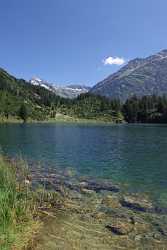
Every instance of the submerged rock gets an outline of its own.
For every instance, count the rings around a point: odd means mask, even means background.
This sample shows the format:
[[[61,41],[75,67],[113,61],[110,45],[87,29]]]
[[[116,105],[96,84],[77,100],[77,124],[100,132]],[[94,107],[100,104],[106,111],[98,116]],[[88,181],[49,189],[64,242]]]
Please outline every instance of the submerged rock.
[[[87,188],[82,188],[81,191],[83,194],[91,195],[94,194],[94,190],[86,189]]]
[[[136,196],[124,196],[120,201],[120,202],[122,205],[123,206],[128,207],[128,208],[143,212],[153,212],[154,210],[153,204],[149,201],[147,199]]]
[[[153,226],[157,229],[158,233],[159,233],[163,236],[167,237],[167,227],[166,222],[164,219],[164,223],[160,221],[155,223],[154,221]]]
[[[74,177],[76,175],[76,171],[75,173],[74,169],[70,168],[68,168],[64,170],[62,174],[64,175],[62,176],[69,177]]]
[[[120,208],[121,206],[120,202],[118,197],[114,195],[107,195],[107,196],[103,198],[102,203],[102,205],[104,205],[110,208]]]
[[[119,187],[110,182],[106,181],[100,181],[92,180],[88,180],[83,182],[82,183],[81,181],[80,186],[83,188],[96,191],[97,192],[103,191],[103,190],[115,192],[119,192]]]
[[[106,218],[106,214],[104,212],[99,211],[95,212],[92,216],[94,218],[98,220],[102,220]]]
[[[129,221],[122,219],[115,219],[114,221],[106,225],[106,228],[115,234],[120,235],[126,235],[133,231],[133,223],[132,223]]]
[[[167,214],[167,207],[154,206],[156,207],[154,209],[155,213],[162,214]]]

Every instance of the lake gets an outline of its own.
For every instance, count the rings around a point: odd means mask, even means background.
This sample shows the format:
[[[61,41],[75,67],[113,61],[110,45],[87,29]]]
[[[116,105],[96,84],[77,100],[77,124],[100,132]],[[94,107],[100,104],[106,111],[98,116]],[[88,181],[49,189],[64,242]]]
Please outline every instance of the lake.
[[[125,187],[130,191],[137,192],[145,192],[149,194],[160,201],[167,202],[167,196],[166,192],[167,188],[167,125],[121,125],[67,124],[56,124],[0,124],[0,143],[2,151],[9,156],[14,156],[21,155],[28,160],[39,162],[46,168],[55,168],[59,169],[66,168],[74,169],[79,176],[89,176],[93,178],[111,179],[115,182],[119,183]]]

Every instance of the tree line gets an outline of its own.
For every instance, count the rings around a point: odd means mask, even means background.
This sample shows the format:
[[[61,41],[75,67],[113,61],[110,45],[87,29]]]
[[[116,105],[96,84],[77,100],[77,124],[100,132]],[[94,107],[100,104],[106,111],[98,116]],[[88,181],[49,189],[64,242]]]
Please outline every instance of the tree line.
[[[76,98],[71,100],[72,99],[56,98],[50,99],[50,96],[43,96],[44,103],[36,103],[36,105],[28,105],[31,104],[24,101],[20,102],[17,109],[13,105],[14,109],[10,109],[10,99],[3,104],[3,111],[1,106],[0,112],[2,112],[7,119],[11,115],[17,116],[25,122],[30,118],[34,120],[46,120],[51,118],[55,118],[57,113],[77,118],[86,119],[93,119],[98,120],[109,121],[117,123],[125,121],[129,123],[167,123],[167,96],[155,96],[157,95],[149,96],[144,96],[140,98],[136,96],[134,96],[129,99],[124,103],[121,103],[119,99],[111,100],[107,99],[107,98],[87,93],[88,94],[82,94]]]
[[[90,93],[82,94],[74,99],[63,98],[48,90],[39,86],[34,86],[21,79],[17,79],[2,69],[0,69],[0,118],[8,119],[11,117],[21,118],[24,122],[28,119],[35,120],[47,120],[51,118],[55,118],[58,113],[78,118],[102,120],[105,121],[120,122],[125,121],[130,123],[134,123],[138,122],[143,123],[167,123],[167,96],[155,96],[157,95],[140,97],[134,96],[130,98],[124,103],[117,99],[110,100],[105,97],[94,95]]]
[[[107,121],[120,122],[125,121],[129,123],[167,123],[167,96],[155,96],[157,95],[149,96],[145,96],[141,97],[134,96],[128,99],[125,103],[121,103],[119,99],[110,100],[104,97],[98,96],[92,94],[86,93],[88,94],[82,94],[73,100],[61,98],[53,102],[47,104],[47,111],[45,117],[54,118],[58,112],[64,115],[67,115],[78,118],[90,119],[94,119]],[[20,107],[19,115],[23,120],[27,120],[29,114],[25,104]],[[23,118],[26,117],[26,119]]]
[[[167,97],[166,95],[160,96],[153,95],[151,96],[144,96],[140,98],[135,96],[134,96],[126,101],[122,106],[122,112],[125,120],[130,123],[167,123]]]

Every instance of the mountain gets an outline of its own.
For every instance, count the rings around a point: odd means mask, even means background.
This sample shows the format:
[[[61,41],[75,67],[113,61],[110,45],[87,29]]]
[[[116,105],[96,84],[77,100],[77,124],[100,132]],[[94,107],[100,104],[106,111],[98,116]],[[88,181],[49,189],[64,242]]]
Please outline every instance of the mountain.
[[[28,119],[31,120],[38,120],[38,121],[54,119],[69,119],[71,120],[80,118],[85,119],[91,119],[107,121],[118,122],[122,121],[123,117],[120,111],[120,102],[115,102],[109,101],[107,98],[93,95],[86,93],[80,95],[76,98],[72,99],[66,98],[61,97],[55,94],[57,90],[55,86],[51,86],[47,83],[39,79],[34,79],[31,84],[23,79],[18,79],[11,75],[6,71],[0,68],[0,121],[12,121],[20,118],[24,120]],[[78,94],[81,89],[86,91],[84,86],[71,85],[66,87],[66,89],[74,90]]]
[[[146,122],[167,123],[167,97],[149,96],[141,98],[133,97],[123,104],[117,99],[112,100],[103,96],[86,93],[80,95],[76,98],[72,99],[59,97],[50,89],[51,87],[48,83],[44,83],[39,79],[34,80],[31,84],[23,79],[18,79],[11,75],[3,69],[0,69],[0,121],[12,121],[20,118],[24,120],[28,118],[30,120],[37,120],[41,121],[44,120],[65,119],[74,120],[79,118],[84,119],[90,119],[114,122],[120,122],[125,119],[128,122]],[[132,64],[126,66],[132,69],[143,63],[138,59],[130,63]],[[76,89],[79,87],[77,86],[73,85],[68,88]],[[155,58],[153,58],[153,63],[155,63]],[[157,60],[160,60],[158,54]],[[161,56],[162,62],[165,58],[163,60]]]
[[[46,89],[51,91],[57,95],[66,98],[71,98],[71,99],[75,98],[81,94],[86,93],[90,90],[90,87],[82,85],[71,84],[71,85],[64,86],[60,86],[53,84],[49,83],[46,81],[42,80],[39,78],[32,78],[30,81],[30,82],[32,85],[44,87]]]
[[[58,103],[65,102],[65,100],[64,99],[60,97],[55,95],[56,94],[47,89],[43,87],[38,85],[34,85],[30,84],[23,79],[18,79],[15,77],[11,75],[6,71],[0,67],[0,117],[16,116],[18,115],[18,111],[22,104],[26,104],[26,105],[29,110],[32,119],[37,119],[41,120],[46,118],[50,113],[50,108],[54,102],[55,106]]]
[[[30,83],[31,84],[35,86],[39,86],[51,91],[52,91],[52,89],[50,85],[46,82],[45,82],[39,78],[33,78],[29,81]]]
[[[123,67],[117,72],[109,76],[105,79],[94,86],[90,91],[91,93],[96,94],[107,97],[112,99],[117,98],[124,102],[129,98],[135,95],[139,97],[156,94],[156,95],[160,96],[167,93],[167,50],[163,50],[158,53],[154,55],[150,56],[146,58],[137,58],[128,62],[128,64]]]

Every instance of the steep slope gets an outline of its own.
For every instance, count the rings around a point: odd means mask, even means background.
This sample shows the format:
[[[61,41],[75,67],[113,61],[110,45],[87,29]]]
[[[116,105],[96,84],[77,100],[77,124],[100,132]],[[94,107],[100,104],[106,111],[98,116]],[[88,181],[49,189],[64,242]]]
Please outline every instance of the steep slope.
[[[144,59],[140,58],[137,58],[131,61],[117,72],[111,75],[93,87],[90,92],[94,94],[105,96],[111,98],[119,98],[122,102],[129,98],[135,95],[139,97],[146,95],[154,95],[152,94],[160,95],[167,94],[167,50],[162,50],[162,51],[154,55],[148,57]]]
[[[49,111],[50,107],[53,102],[56,106],[56,103],[60,103],[62,99],[50,91],[40,86],[35,86],[31,85],[24,80],[22,79],[18,79],[12,76],[0,67],[0,116],[3,117],[3,116],[8,117],[9,115],[13,116],[17,116],[18,112],[19,109],[22,104],[25,103],[28,109],[31,110],[31,118],[34,119],[45,119]]]
[[[0,122],[1,120],[5,121],[11,119],[17,119],[20,117],[24,119],[23,115],[19,115],[24,113],[26,113],[26,119],[29,118],[35,120],[43,120],[54,119],[61,116],[66,118],[73,119],[79,118],[118,122],[122,121],[122,116],[120,113],[120,102],[112,102],[107,99],[103,97],[97,96],[92,95],[88,93],[83,94],[74,99],[64,98],[56,95],[56,90],[55,92],[49,89],[48,85],[44,85],[38,78],[38,83],[34,84],[31,84],[22,79],[18,79],[12,76],[2,69],[0,69]],[[78,92],[78,86],[71,86],[68,88],[74,89]]]
[[[75,85],[73,84],[65,86],[61,86],[54,84],[49,83],[46,81],[44,81],[39,78],[32,78],[30,81],[31,84],[36,86],[40,86],[53,92],[57,95],[66,98],[71,98],[71,99],[75,98],[81,94],[86,93],[90,90],[90,87],[82,85]]]

